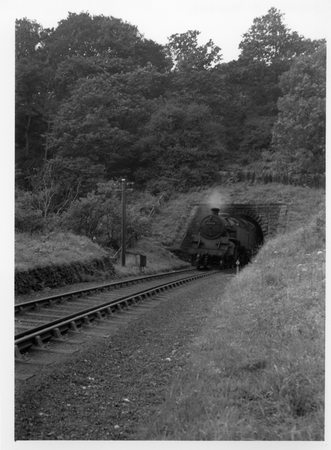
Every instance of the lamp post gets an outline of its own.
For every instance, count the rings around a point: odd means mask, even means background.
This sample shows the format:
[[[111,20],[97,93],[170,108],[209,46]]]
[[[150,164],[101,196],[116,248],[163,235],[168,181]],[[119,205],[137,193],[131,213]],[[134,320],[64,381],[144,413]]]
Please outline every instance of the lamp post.
[[[122,184],[122,211],[121,232],[121,260],[122,266],[125,266],[125,260],[126,240],[126,181],[127,180],[123,179],[121,180]]]

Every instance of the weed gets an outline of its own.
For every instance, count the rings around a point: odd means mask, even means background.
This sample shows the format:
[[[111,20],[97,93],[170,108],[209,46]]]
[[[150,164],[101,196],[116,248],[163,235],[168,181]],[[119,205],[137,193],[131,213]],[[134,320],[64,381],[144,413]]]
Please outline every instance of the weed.
[[[174,383],[176,387],[163,405],[157,420],[159,425],[149,437],[153,439],[186,440],[324,440],[324,430],[325,292],[325,255],[322,236],[325,232],[320,212],[311,218],[306,214],[304,220],[297,221],[298,228],[269,240],[256,257],[256,262],[248,266],[229,283],[225,293],[217,302],[200,335],[190,344],[191,363]],[[162,434],[162,426],[167,423],[167,435]],[[210,293],[218,297],[216,285]]]
[[[141,241],[133,251],[147,255],[147,271],[167,270],[182,264],[162,246],[161,241],[169,247],[185,233],[185,219],[193,204],[208,201],[242,203],[258,203],[287,202],[289,206],[285,229],[282,234],[267,242],[252,263],[228,284],[225,295],[219,296],[220,287],[217,282],[207,292],[215,298],[215,306],[200,335],[188,345],[190,361],[170,387],[168,396],[150,421],[146,423],[139,436],[144,440],[324,440],[325,292],[325,230],[324,191],[283,185],[252,185],[238,184],[234,193],[233,187],[218,186],[205,190],[178,195],[167,203],[153,219],[150,237]],[[81,248],[78,258],[86,257],[93,252],[89,242],[82,241],[77,237],[61,246],[58,238],[44,242],[40,239],[30,240],[30,247],[17,236],[17,264],[29,265],[39,263],[48,254],[48,261],[53,261],[58,252],[53,244],[55,240],[66,259],[77,257],[76,249]],[[128,267],[116,269],[126,275],[140,269],[133,260],[128,260]]]

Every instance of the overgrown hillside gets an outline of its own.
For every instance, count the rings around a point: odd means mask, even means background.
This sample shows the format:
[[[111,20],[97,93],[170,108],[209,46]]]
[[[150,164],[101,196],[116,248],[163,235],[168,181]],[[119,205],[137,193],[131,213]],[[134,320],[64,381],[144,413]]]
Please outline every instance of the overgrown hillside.
[[[213,206],[218,206],[224,203],[262,203],[287,202],[288,208],[286,230],[291,231],[301,226],[325,205],[325,191],[321,189],[313,189],[273,183],[266,185],[252,185],[245,183],[237,183],[232,185],[221,185],[212,187],[208,189],[194,190],[190,192],[174,194],[158,210],[149,220],[149,225],[146,238],[141,239],[138,244],[128,251],[140,253],[153,253],[158,254],[157,248],[170,247],[184,237],[193,207],[196,203],[208,202]],[[26,270],[39,266],[43,267],[52,264],[58,264],[106,257],[108,253],[100,246],[95,244],[88,238],[68,233],[54,233],[32,235],[25,233],[16,233],[16,252],[15,265],[17,270]],[[165,257],[164,249],[160,253],[160,258]],[[155,249],[150,249],[154,243]]]
[[[189,221],[189,215],[195,203],[210,203],[211,207],[229,203],[271,203],[284,202],[288,204],[287,222],[284,225],[284,230],[289,231],[293,230],[301,226],[305,223],[325,205],[325,191],[322,189],[312,189],[275,183],[265,185],[244,183],[237,183],[229,185],[221,185],[202,190],[193,190],[188,193],[183,193],[177,194],[168,202],[163,207],[159,213],[154,218],[152,224],[151,233],[153,237],[165,245],[170,247],[184,237]]]
[[[159,208],[157,212],[148,221],[144,218],[146,232],[133,247],[127,250],[132,253],[147,255],[147,265],[145,272],[150,273],[182,267],[186,265],[166,249],[179,247],[194,212],[194,204],[202,202],[208,202],[213,206],[225,203],[232,203],[259,202],[263,203],[276,202],[285,202],[289,205],[286,224],[282,227],[284,231],[291,231],[300,227],[323,207],[325,200],[325,191],[321,190],[276,184],[264,185],[250,185],[246,183],[239,183],[231,185],[220,185],[207,189],[175,194]],[[68,265],[78,263],[83,264],[93,260],[108,258],[109,252],[85,237],[64,232],[32,235],[25,233],[16,234],[15,259],[16,271],[26,271],[34,269],[49,267],[53,269],[64,264]],[[139,274],[139,257],[128,253],[126,261],[126,267],[121,267],[120,262],[114,265],[115,276],[123,276],[135,274]],[[70,276],[70,282],[83,282],[104,279],[110,276],[109,269],[105,272],[101,270],[89,272],[77,278]],[[61,285],[60,281],[54,282],[31,283],[40,289],[47,287],[57,287]],[[135,209],[140,209],[138,203]],[[66,284],[65,279],[61,282]]]
[[[285,25],[285,14],[273,7],[254,20],[252,26],[242,36],[239,59],[225,64],[222,60],[222,49],[211,40],[200,44],[200,31],[192,30],[171,35],[166,45],[161,45],[143,36],[135,25],[111,16],[69,13],[54,29],[46,29],[38,22],[24,18],[16,20],[15,59],[15,126],[16,200],[19,207],[15,219],[17,228],[53,226],[68,213],[71,217],[78,204],[90,202],[99,184],[125,178],[138,186],[156,194],[168,189],[187,190],[196,186],[208,186],[216,180],[219,171],[248,168],[274,174],[305,173],[324,174],[325,168],[326,43],[324,39],[310,41]]]
[[[165,249],[181,239],[193,204],[207,201],[212,205],[224,203],[253,203],[287,202],[289,207],[286,223],[281,234],[267,241],[253,261],[228,283],[225,294],[220,298],[217,280],[206,293],[216,303],[212,314],[206,318],[201,332],[190,345],[188,362],[169,388],[167,396],[151,422],[146,422],[136,435],[137,439],[152,440],[324,440],[325,338],[325,191],[277,184],[267,185],[253,185],[240,183],[173,195],[151,219],[149,236],[142,239],[129,251],[147,254],[148,270],[166,270],[180,266],[180,261]],[[80,258],[95,255],[94,251],[105,254],[97,245],[80,237],[73,236],[60,246],[57,234],[29,242],[26,235],[18,239],[17,263],[21,263],[20,254],[28,261],[39,261],[28,256],[30,252],[48,257],[51,262],[55,254],[64,261],[71,257]],[[117,277],[139,272],[134,255],[129,255],[126,268],[115,266]],[[74,246],[70,252],[70,241]]]
[[[217,282],[205,294],[214,298],[215,306],[212,314],[208,316],[202,332],[191,344],[189,350],[189,363],[170,386],[166,399],[153,419],[137,435],[138,439],[151,440],[297,440],[317,441],[324,439],[325,340],[325,216],[323,192],[280,186],[278,191],[259,186],[245,193],[242,186],[237,186],[230,196],[237,190],[239,200],[292,200],[287,229],[284,233],[269,240],[249,266],[229,282],[224,296],[219,297]]]

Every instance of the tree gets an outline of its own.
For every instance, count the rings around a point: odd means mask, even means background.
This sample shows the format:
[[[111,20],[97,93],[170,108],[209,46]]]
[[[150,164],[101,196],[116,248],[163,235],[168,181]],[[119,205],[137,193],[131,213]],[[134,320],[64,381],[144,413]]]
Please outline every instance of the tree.
[[[83,12],[79,14],[69,12],[67,19],[61,20],[56,28],[51,34],[47,42],[50,62],[55,67],[61,62],[68,58],[76,56],[91,57],[106,53],[110,55],[114,54],[120,57],[127,57],[135,43],[139,38],[139,36],[137,28],[125,23],[121,20],[110,17],[98,16],[91,16],[88,12]]]
[[[136,163],[133,146],[139,135],[141,129],[147,122],[151,112],[154,96],[162,93],[162,75],[150,66],[145,68],[140,68],[128,74],[120,74],[109,76],[103,74],[89,78],[82,78],[76,84],[70,97],[63,102],[54,120],[54,125],[51,143],[53,152],[69,157],[86,157],[91,161],[105,166],[110,177],[131,173]]]
[[[219,103],[220,89],[223,90],[223,86],[220,75],[218,71],[222,57],[220,48],[214,45],[213,41],[209,40],[205,45],[198,45],[198,41],[199,31],[194,30],[181,34],[175,34],[170,37],[166,48],[173,61],[173,70],[171,74],[171,87],[169,90],[169,96],[181,98],[186,102],[192,101],[209,105]]]
[[[62,102],[67,100],[71,96],[73,91],[76,87],[76,84],[82,81],[103,75],[106,76],[112,76],[119,73],[130,73],[135,70],[135,66],[131,59],[125,59],[116,57],[106,58],[102,55],[98,55],[89,57],[78,55],[66,59],[59,64],[56,71],[54,80],[56,97]]]
[[[63,215],[62,222],[63,226],[73,232],[80,235],[85,235],[92,238],[96,235],[100,222],[106,213],[106,207],[102,198],[95,193],[92,192],[87,194],[87,196],[73,202],[68,211]]]
[[[278,63],[285,63],[285,69],[290,61],[295,57],[309,50],[312,51],[315,44],[310,41],[305,39],[296,32],[292,32],[283,22],[284,14],[272,6],[266,15],[253,19],[253,24],[248,31],[244,35],[239,47],[242,51],[239,59],[251,63],[264,63],[267,65]]]
[[[244,100],[243,109],[245,117],[240,130],[241,140],[239,144],[239,153],[244,155],[243,162],[255,162],[264,151],[268,151],[271,145],[273,125],[277,119],[278,109],[277,102],[282,93],[279,84],[279,78],[285,71],[289,70],[292,60],[299,55],[311,53],[321,43],[317,41],[312,41],[305,39],[289,29],[284,23],[284,14],[275,8],[271,8],[266,15],[254,19],[253,24],[243,38],[239,46],[241,53],[237,62],[232,63],[231,68],[235,76],[231,78],[230,83],[235,83],[242,94]]]
[[[60,214],[67,209],[77,199],[85,195],[103,178],[104,172],[104,167],[96,165],[92,165],[88,159],[80,158],[70,159],[72,158],[62,158],[58,156],[45,162],[42,168],[38,170],[30,177],[30,181],[32,200],[32,206],[37,210],[41,211],[44,220],[51,214]]]
[[[107,152],[101,157],[102,150],[95,152],[94,148],[101,149],[104,132],[109,133],[104,145],[114,143],[114,151],[128,146],[137,129],[136,125],[144,120],[146,113],[141,101],[145,94],[136,94],[130,87],[130,74],[132,74],[139,91],[138,79],[140,74],[147,100],[163,94],[166,72],[169,63],[162,46],[143,38],[136,27],[113,17],[91,16],[87,13],[76,14],[70,13],[68,18],[60,22],[57,28],[44,30],[37,22],[22,19],[16,21],[16,162],[20,176],[17,180],[22,187],[27,187],[27,181],[35,171],[42,167],[45,161],[52,158],[59,147],[53,144],[64,144],[65,155],[87,156],[86,144],[91,145],[94,161],[107,160]],[[105,109],[105,100],[97,110],[91,110],[84,102],[89,95],[89,104],[93,103],[93,94],[101,99],[103,87],[109,95],[110,79],[108,83],[101,82],[101,87],[94,86],[98,80],[120,74],[121,78],[113,79],[114,87],[108,100],[115,103],[109,115]],[[61,139],[57,141],[58,135],[64,127],[61,118],[70,120]],[[99,114],[104,114],[108,127],[103,127]],[[123,91],[127,78],[130,94]],[[69,152],[70,140],[74,136],[73,151]],[[78,110],[75,114],[69,105],[74,103]],[[80,93],[84,98],[82,108],[79,104]],[[96,130],[91,137],[89,130],[96,125]],[[113,127],[109,127],[109,120],[116,122]],[[92,88],[88,95],[84,89]],[[81,150],[77,151],[77,145],[82,145]],[[151,84],[147,89],[147,77]],[[87,128],[86,141],[83,134]],[[120,125],[116,121],[120,115]],[[113,113],[117,108],[116,119]],[[75,133],[76,125],[79,133]]]
[[[38,48],[42,46],[43,38],[45,34],[42,26],[35,21],[29,20],[26,18],[21,19],[17,19],[15,22],[15,54],[16,62],[23,58],[34,57]]]
[[[222,141],[223,133],[222,127],[214,121],[208,106],[193,103],[185,104],[170,100],[158,106],[152,115],[149,122],[145,128],[145,135],[137,144],[141,166],[136,173],[137,182],[145,182],[149,180],[148,185],[158,191],[167,186],[186,188],[193,186],[206,184],[213,180],[218,169],[218,165],[224,156],[224,146]]]
[[[121,199],[119,193],[121,190],[121,183],[115,180],[111,180],[106,182],[98,183],[97,189],[88,193],[86,197],[80,199],[73,202],[67,212],[62,215],[62,226],[78,234],[84,234],[90,237],[95,237],[100,244],[106,247],[120,248],[121,240],[121,232],[122,210]],[[146,195],[141,200],[138,195],[132,196],[127,192],[127,224],[128,238],[131,233],[138,235],[146,235],[150,228],[148,218],[140,212],[141,206],[145,203],[141,203],[144,199],[146,202]]]
[[[226,81],[226,64],[221,64],[222,58],[221,49],[210,40],[205,44],[199,45],[198,40],[201,32],[194,30],[190,30],[185,33],[172,35],[166,48],[173,61],[173,69],[170,75],[170,81],[167,98],[177,104],[182,103],[186,105],[193,104],[198,104],[204,107],[208,104],[208,117],[212,117],[214,122],[219,124],[219,137],[222,133],[222,146],[224,152],[225,136],[225,122],[231,108],[234,93],[229,91]]]
[[[15,126],[16,162],[22,172],[21,181],[28,175],[32,168],[39,167],[47,157],[48,147],[48,136],[51,125],[51,117],[56,107],[56,102],[54,98],[52,87],[52,75],[46,60],[44,50],[44,44],[47,34],[40,25],[33,21],[23,19],[16,21],[16,45],[15,49],[16,59],[15,95],[16,119]]]
[[[44,227],[44,221],[42,216],[42,212],[34,207],[34,202],[33,195],[29,192],[23,191],[18,188],[15,191],[15,230],[22,232],[28,232],[32,233],[41,231]]]
[[[196,69],[198,70],[211,68],[222,60],[221,50],[217,45],[216,47],[211,39],[204,45],[198,46],[198,37],[201,33],[196,30],[190,30],[185,33],[179,34],[174,34],[170,36],[169,41],[166,47],[169,55],[173,61],[175,71],[181,71],[191,69]]]
[[[77,14],[69,12],[67,19],[60,21],[57,28],[52,32],[47,40],[47,46],[50,64],[55,68],[62,62],[69,58],[80,56],[86,58],[101,56],[105,59],[115,59],[120,63],[121,60],[131,60],[135,67],[140,65],[145,67],[149,62],[160,70],[164,70],[168,65],[162,46],[153,42],[154,41],[144,39],[137,27],[114,17],[98,16],[92,16],[88,13],[84,12]]]
[[[326,104],[326,46],[322,45],[314,54],[302,56],[293,63],[290,70],[282,75],[280,82],[283,95],[278,102],[279,113],[277,121],[274,127],[272,139],[273,159],[274,164],[280,169],[297,172],[325,172],[325,138]]]

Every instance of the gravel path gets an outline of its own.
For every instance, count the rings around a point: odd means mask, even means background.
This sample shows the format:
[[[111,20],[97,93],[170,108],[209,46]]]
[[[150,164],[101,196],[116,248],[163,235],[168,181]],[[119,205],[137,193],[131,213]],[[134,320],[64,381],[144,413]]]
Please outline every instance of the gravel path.
[[[184,367],[189,356],[189,345],[191,340],[198,335],[215,302],[218,301],[229,277],[221,276],[198,281],[165,294],[153,309],[146,308],[146,312],[123,326],[108,338],[97,338],[82,347],[75,356],[44,368],[39,374],[25,381],[17,381],[15,389],[16,398],[15,411],[15,440],[133,440],[144,420],[152,415],[162,403],[173,377]]]

